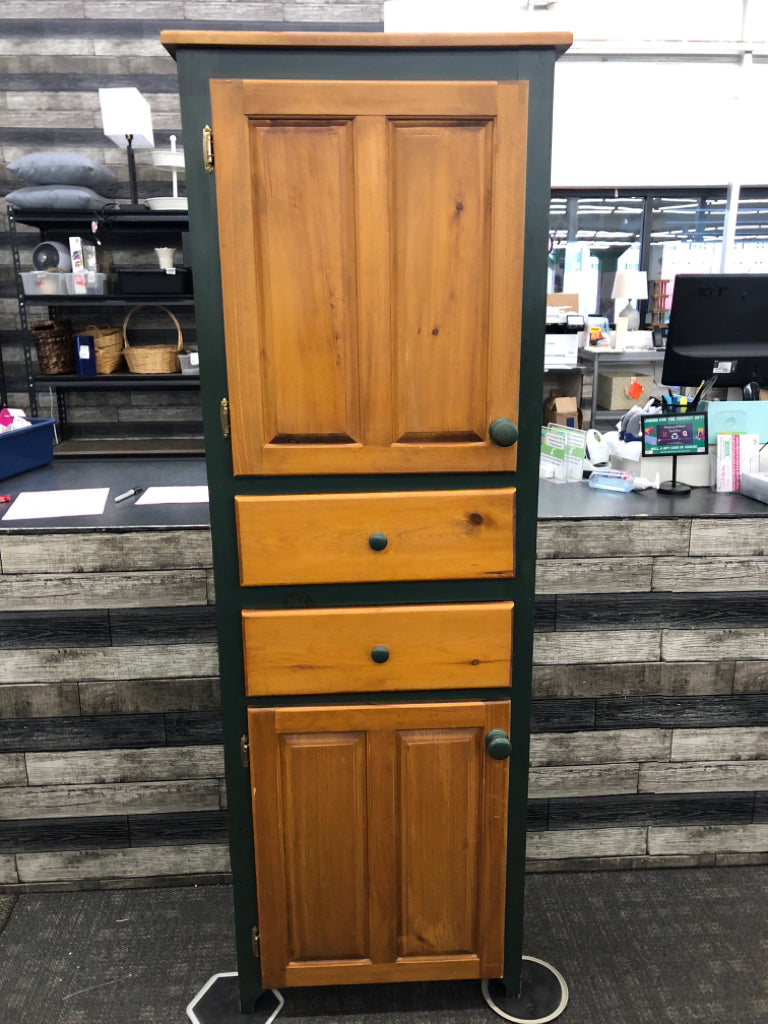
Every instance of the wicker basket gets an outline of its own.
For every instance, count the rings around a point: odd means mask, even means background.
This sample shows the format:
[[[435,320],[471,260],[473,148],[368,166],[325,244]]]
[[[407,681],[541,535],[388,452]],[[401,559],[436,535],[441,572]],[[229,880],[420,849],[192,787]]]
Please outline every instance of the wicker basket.
[[[57,375],[75,372],[75,352],[74,339],[71,321],[48,320],[31,324],[31,330],[34,337],[40,371],[41,375]]]
[[[123,352],[129,371],[138,374],[163,374],[179,372],[180,367],[178,355],[182,348],[182,332],[179,322],[172,312],[164,307],[158,306],[153,308],[164,312],[172,319],[177,331],[177,340],[176,345],[162,345],[156,344],[130,347],[128,340],[127,333],[129,321],[136,311],[145,307],[137,306],[128,313],[123,323],[122,334],[124,347]]]
[[[115,326],[101,327],[94,325],[88,325],[78,333],[92,336],[94,340],[94,346],[96,369],[97,374],[109,374],[113,372],[121,365],[123,357],[123,333],[120,327]]]

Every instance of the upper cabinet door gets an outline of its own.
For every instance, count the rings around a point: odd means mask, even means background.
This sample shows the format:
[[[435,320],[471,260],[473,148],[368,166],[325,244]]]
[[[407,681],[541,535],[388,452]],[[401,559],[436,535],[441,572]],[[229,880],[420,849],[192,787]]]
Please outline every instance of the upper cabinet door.
[[[517,422],[519,378],[528,83],[214,80],[211,85],[217,199],[234,469],[236,475],[509,470],[515,467],[515,445],[502,446],[491,441],[488,427],[497,417]]]

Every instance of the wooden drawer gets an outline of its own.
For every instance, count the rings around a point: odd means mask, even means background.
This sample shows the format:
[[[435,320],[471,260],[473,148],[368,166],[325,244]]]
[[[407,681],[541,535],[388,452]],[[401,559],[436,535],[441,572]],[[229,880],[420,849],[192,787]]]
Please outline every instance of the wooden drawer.
[[[241,585],[254,585],[508,577],[514,575],[515,488],[475,490],[274,496],[239,496],[235,497]]]
[[[510,685],[513,602],[483,603],[360,608],[306,609],[286,611],[244,611],[243,619],[246,689],[247,695],[297,694],[463,688],[468,687],[502,687]]]

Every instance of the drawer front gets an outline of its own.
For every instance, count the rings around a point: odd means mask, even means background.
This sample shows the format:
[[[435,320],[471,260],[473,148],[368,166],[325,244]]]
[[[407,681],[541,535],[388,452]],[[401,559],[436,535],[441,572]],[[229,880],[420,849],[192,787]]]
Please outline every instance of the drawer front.
[[[286,611],[243,611],[246,695],[334,693],[510,686],[513,602],[483,603],[363,608],[305,609]]]
[[[241,585],[266,585],[377,581],[489,578],[514,576],[515,488],[476,490],[275,496],[239,496],[235,498]]]

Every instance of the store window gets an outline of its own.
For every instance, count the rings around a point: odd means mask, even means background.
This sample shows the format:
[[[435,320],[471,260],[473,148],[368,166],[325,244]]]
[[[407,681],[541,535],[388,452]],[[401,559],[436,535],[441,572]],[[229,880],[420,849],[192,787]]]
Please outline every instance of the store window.
[[[579,295],[579,312],[586,315],[595,314],[608,317],[611,322],[615,321],[616,302],[611,296],[615,272],[622,270],[640,269],[645,200],[644,196],[572,195],[560,193],[552,195],[550,206],[550,238],[548,272],[548,292],[561,292]]]

